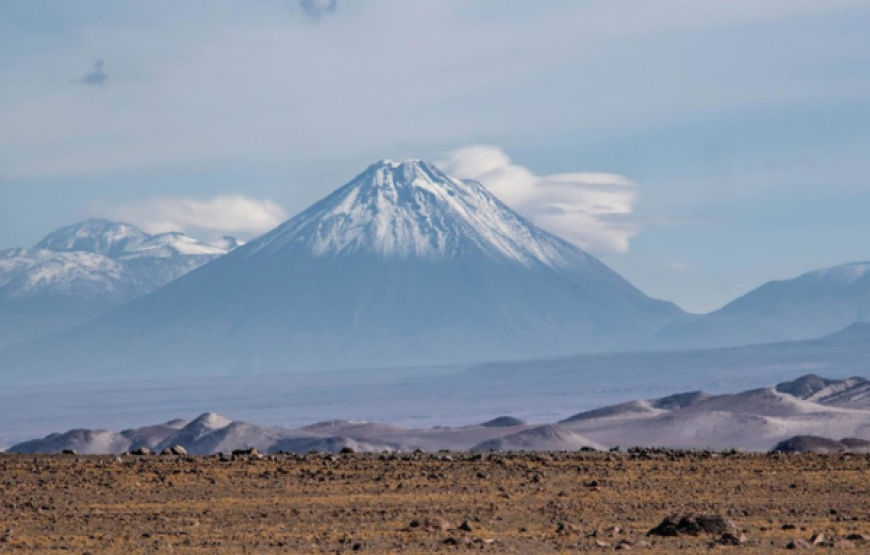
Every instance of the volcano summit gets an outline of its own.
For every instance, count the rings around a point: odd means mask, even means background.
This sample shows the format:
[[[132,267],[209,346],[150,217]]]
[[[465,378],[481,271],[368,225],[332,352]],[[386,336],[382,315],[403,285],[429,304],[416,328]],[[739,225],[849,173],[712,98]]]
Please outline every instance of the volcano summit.
[[[50,339],[13,348],[0,355],[6,379],[28,374],[14,370],[28,367],[30,375],[53,381],[72,367],[85,378],[116,378],[278,372],[312,369],[453,363],[631,348],[635,339],[646,337],[685,316],[674,304],[649,298],[594,257],[525,220],[476,182],[452,178],[428,162],[378,162],[335,192],[272,231],[151,294],[97,320]]]

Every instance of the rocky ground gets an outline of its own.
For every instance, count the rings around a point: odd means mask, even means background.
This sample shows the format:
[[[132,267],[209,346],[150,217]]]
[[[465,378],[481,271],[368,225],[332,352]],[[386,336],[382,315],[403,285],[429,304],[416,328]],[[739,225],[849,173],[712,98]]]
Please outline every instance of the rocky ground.
[[[362,454],[318,455],[154,456],[0,455],[0,553],[53,553],[129,554],[168,551],[179,553],[302,553],[487,551],[497,553],[564,553],[580,551],[630,550],[651,553],[730,551],[768,553],[796,549],[865,551],[870,545],[870,488],[870,456],[847,454],[754,454],[641,450],[628,453],[501,454]],[[655,527],[663,535],[647,535]]]

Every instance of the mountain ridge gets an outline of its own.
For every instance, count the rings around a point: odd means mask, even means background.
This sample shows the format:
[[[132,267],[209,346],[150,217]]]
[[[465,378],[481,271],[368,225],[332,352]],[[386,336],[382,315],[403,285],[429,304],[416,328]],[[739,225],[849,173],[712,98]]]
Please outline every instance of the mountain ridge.
[[[374,163],[344,186],[270,232],[154,292],[44,346],[2,357],[10,365],[26,364],[43,375],[55,372],[62,361],[69,368],[67,353],[81,353],[80,365],[94,369],[90,376],[115,375],[118,359],[129,372],[148,372],[161,367],[165,372],[220,373],[278,372],[306,368],[346,368],[479,361],[623,347],[629,338],[643,336],[685,315],[675,304],[649,298],[593,256],[527,222],[476,182],[451,178],[427,162]],[[115,351],[84,354],[87,343],[118,346]]]
[[[853,323],[870,321],[870,262],[853,262],[836,266],[813,270],[791,279],[771,281],[751,291],[713,312],[695,317],[685,322],[676,322],[660,331],[653,343],[659,348],[698,348],[732,346],[818,338],[838,331]]]
[[[131,225],[102,219],[94,219],[61,228],[49,234],[32,248],[17,248],[0,251],[0,347],[33,339],[66,329],[105,313],[133,299],[146,294],[227,252],[222,248],[199,242],[181,233],[148,234]]]

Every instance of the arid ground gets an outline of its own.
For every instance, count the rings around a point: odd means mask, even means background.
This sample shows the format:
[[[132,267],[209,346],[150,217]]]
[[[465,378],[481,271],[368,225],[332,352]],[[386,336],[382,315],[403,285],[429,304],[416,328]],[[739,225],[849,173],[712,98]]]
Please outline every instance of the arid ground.
[[[863,536],[870,533],[870,455],[775,455],[647,450],[630,453],[496,454],[373,454],[206,457],[150,456],[0,455],[0,553],[56,553],[127,554],[161,552],[190,553],[302,553],[487,551],[497,553],[563,553],[620,549],[653,553],[725,551],[764,553],[783,551],[790,542],[818,537],[816,549],[864,551],[870,547]],[[735,525],[725,540],[742,545],[722,545],[722,532],[664,537],[646,535],[666,517],[672,515],[720,515]]]

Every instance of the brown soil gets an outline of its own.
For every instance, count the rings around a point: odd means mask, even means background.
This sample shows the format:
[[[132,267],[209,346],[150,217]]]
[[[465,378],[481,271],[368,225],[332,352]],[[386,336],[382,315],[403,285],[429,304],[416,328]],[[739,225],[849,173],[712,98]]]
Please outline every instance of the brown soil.
[[[468,454],[326,455],[221,458],[217,457],[45,456],[0,455],[0,553],[55,553],[130,554],[169,551],[188,554],[243,553],[304,553],[486,551],[497,553],[559,553],[614,550],[622,539],[631,543],[631,550],[649,553],[708,552],[721,535],[702,533],[696,536],[658,537],[645,535],[670,514],[719,514],[736,524],[729,539],[746,537],[742,546],[714,545],[713,550],[758,553],[784,551],[788,542],[822,532],[827,545],[859,552],[870,549],[870,542],[849,535],[870,534],[870,455],[752,455],[717,453],[649,452],[630,454],[582,453],[472,456]]]

